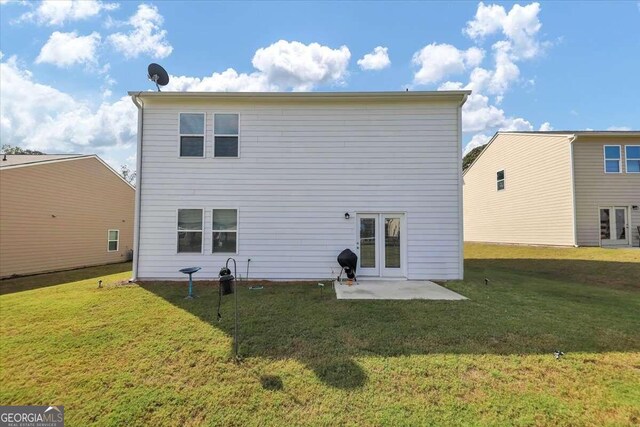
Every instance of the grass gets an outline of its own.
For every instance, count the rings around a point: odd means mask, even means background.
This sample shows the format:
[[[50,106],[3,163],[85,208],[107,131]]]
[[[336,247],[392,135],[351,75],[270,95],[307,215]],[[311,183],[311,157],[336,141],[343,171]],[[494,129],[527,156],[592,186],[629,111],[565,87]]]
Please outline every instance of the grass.
[[[129,276],[128,272],[110,274],[85,272],[85,280],[22,291],[11,281],[0,282],[0,286],[15,286],[0,297],[1,327],[0,404],[64,404],[68,425],[404,425],[637,425],[640,421],[640,294],[639,283],[640,251],[629,250],[521,248],[504,246],[470,245],[466,247],[467,267],[465,280],[446,284],[471,299],[467,301],[339,301],[311,284],[267,285],[259,292],[240,287],[242,364],[232,363],[232,297],[223,299],[221,323],[216,320],[217,289],[213,283],[196,283],[197,300],[185,300],[186,283],[116,284]],[[558,348],[567,354],[557,361],[552,354]],[[98,290],[98,278],[109,284]]]

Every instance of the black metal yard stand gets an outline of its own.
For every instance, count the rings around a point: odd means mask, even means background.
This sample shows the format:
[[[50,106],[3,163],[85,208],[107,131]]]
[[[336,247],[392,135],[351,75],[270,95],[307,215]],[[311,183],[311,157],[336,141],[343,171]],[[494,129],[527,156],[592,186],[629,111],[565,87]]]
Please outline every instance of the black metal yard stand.
[[[238,304],[237,273],[237,267],[235,259],[231,258],[227,259],[224,270],[225,274],[220,274],[220,284],[219,297],[221,301],[222,296],[233,292],[234,294],[234,350],[234,357],[236,362],[240,361],[239,352],[239,317]],[[230,275],[229,262],[233,260],[234,268],[234,274]],[[218,318],[220,321],[220,303],[218,309]]]

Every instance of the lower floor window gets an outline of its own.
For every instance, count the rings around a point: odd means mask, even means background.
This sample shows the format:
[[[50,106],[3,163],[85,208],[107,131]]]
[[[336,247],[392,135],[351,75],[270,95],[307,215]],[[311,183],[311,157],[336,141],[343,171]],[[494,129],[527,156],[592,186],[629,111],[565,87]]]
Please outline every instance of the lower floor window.
[[[109,252],[118,251],[119,243],[119,230],[108,230],[108,250]]]
[[[203,213],[203,209],[179,209],[178,211],[177,238],[177,253],[202,253],[202,239]]]
[[[212,253],[237,253],[237,209],[214,209],[212,212]]]

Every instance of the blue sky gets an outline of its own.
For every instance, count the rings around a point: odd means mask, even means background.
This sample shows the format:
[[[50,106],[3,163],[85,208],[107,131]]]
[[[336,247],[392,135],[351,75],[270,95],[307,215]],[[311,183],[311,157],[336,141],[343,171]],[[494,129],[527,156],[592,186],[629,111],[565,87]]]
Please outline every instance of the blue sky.
[[[97,153],[115,166],[135,163],[135,110],[125,91],[152,89],[145,76],[148,62],[160,62],[172,74],[171,90],[303,90],[332,91],[429,90],[466,87],[475,91],[463,111],[464,144],[468,149],[485,141],[497,130],[640,129],[640,113],[637,96],[640,61],[640,2],[479,3],[475,2],[258,2],[250,3],[94,1],[25,2],[0,0],[0,49],[2,56],[0,99],[2,143],[55,152]]]

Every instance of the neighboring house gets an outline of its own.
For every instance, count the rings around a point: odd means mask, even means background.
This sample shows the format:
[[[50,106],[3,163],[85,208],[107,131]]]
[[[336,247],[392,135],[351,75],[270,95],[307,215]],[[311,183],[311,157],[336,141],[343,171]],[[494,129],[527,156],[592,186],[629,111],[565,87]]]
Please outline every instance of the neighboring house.
[[[204,267],[196,276],[214,279],[229,256],[240,261],[238,273],[244,275],[249,257],[251,279],[323,279],[339,273],[336,256],[347,247],[359,255],[358,275],[418,279],[460,279],[463,275],[462,239],[461,108],[469,92],[464,91],[434,92],[334,93],[231,93],[129,92],[139,109],[137,213],[134,266],[135,279],[184,279],[178,269],[193,266]]]
[[[135,189],[96,155],[0,155],[0,277],[31,274],[125,261],[131,257],[133,230]]]
[[[550,132],[498,132],[471,166],[464,174],[464,232],[466,241],[571,246],[596,246],[619,247],[638,246],[638,227],[640,223],[640,131],[556,131]]]

